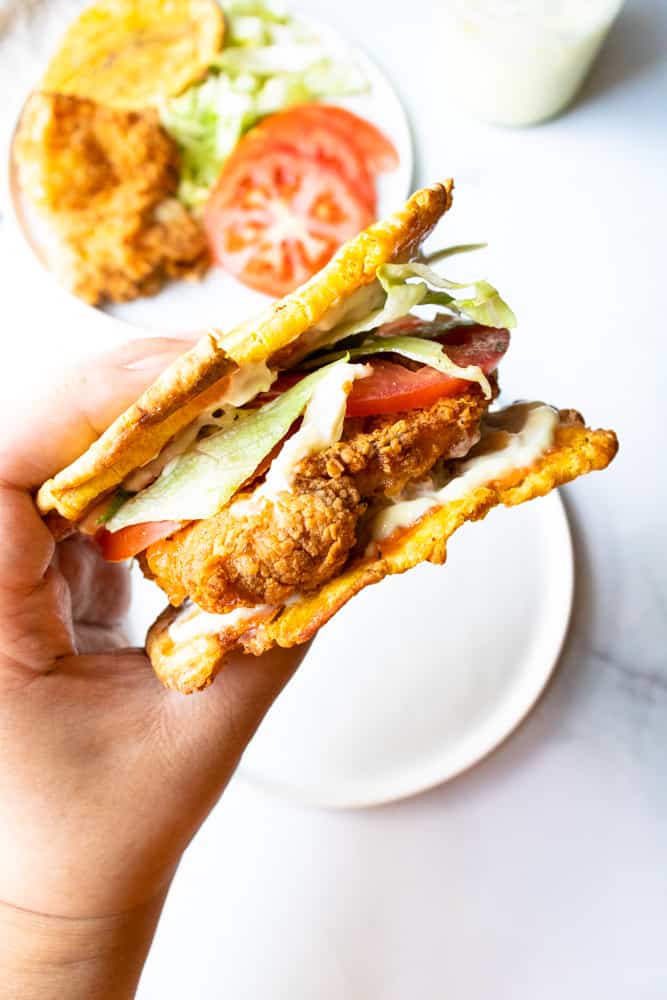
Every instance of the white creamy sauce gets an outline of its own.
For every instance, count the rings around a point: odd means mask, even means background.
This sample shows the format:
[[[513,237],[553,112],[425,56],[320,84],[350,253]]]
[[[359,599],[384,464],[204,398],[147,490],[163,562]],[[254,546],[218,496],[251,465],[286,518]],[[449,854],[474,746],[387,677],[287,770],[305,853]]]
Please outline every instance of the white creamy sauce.
[[[326,333],[344,322],[352,322],[361,319],[375,309],[382,306],[386,298],[386,294],[378,281],[374,280],[370,283],[359,288],[330,308],[325,314],[311,329],[320,333]]]
[[[275,496],[278,492],[289,491],[292,486],[296,467],[306,457],[318,453],[338,441],[341,437],[349,393],[355,380],[367,377],[371,372],[370,366],[359,364],[341,364],[331,369],[315,390],[306,408],[300,428],[284,445],[272,463],[262,488],[263,496]]]
[[[516,469],[527,467],[537,460],[552,444],[554,433],[559,421],[558,412],[546,404],[531,403],[515,405],[487,415],[484,422],[480,441],[473,449],[470,457],[457,463],[457,474],[443,487],[436,490],[431,482],[420,489],[411,488],[414,498],[399,500],[378,514],[372,525],[372,538],[379,541],[387,538],[400,528],[409,527],[431,509],[462,498],[477,488],[501,478]]]
[[[369,365],[344,363],[333,367],[316,387],[304,413],[303,421],[298,431],[287,440],[273,461],[263,484],[257,488],[249,499],[236,501],[229,509],[234,516],[246,516],[256,511],[266,501],[274,501],[278,494],[291,491],[296,468],[303,459],[326,449],[340,439],[346,412],[347,398],[355,380],[367,377],[372,369]]]
[[[225,391],[216,407],[212,407],[212,411],[219,407],[224,406],[240,407],[251,400],[257,395],[270,389],[277,376],[277,372],[271,370],[265,362],[253,362],[245,364],[231,376]]]
[[[204,611],[196,605],[192,604],[185,607],[171,624],[168,630],[171,640],[176,644],[184,643],[200,636],[221,634],[225,631],[238,625],[268,616],[273,609],[270,605],[261,605],[253,607],[241,607],[224,614],[217,614]]]
[[[564,108],[576,93],[591,65],[621,5],[621,0],[451,0],[442,6],[441,59],[439,63],[447,88],[463,106],[484,120],[511,125],[524,125],[542,121]]]
[[[177,434],[162,450],[156,458],[130,474],[123,483],[123,488],[131,492],[139,492],[153,482],[169,464],[190,448],[197,438],[202,428],[209,426],[223,427],[232,420],[234,415],[232,411],[248,402],[260,393],[268,391],[277,377],[277,373],[269,369],[265,362],[247,363],[230,376],[218,400],[194,421]],[[223,411],[219,416],[213,416],[219,410]]]

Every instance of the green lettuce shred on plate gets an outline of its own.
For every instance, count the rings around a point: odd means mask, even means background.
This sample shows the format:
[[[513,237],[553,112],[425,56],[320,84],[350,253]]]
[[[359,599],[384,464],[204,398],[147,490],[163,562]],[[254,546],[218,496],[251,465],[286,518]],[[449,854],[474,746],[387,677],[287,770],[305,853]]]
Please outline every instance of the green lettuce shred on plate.
[[[238,419],[228,427],[199,440],[165,467],[159,477],[149,486],[122,504],[108,521],[106,527],[113,532],[134,524],[164,520],[185,521],[203,519],[214,515],[254,473],[264,459],[287,433],[292,424],[303,412],[320,382],[333,367],[347,360],[346,354],[342,359],[313,372],[274,400],[253,411],[238,411]]]
[[[181,153],[181,175],[178,198],[193,210],[202,205],[220,173],[222,166],[244,133],[264,117],[296,104],[361,92],[367,88],[367,82],[357,66],[334,58],[309,29],[290,16],[278,4],[230,0],[222,5],[227,23],[223,48],[212,64],[206,80],[187,89],[182,95],[161,102],[160,115],[163,126],[179,146]]]

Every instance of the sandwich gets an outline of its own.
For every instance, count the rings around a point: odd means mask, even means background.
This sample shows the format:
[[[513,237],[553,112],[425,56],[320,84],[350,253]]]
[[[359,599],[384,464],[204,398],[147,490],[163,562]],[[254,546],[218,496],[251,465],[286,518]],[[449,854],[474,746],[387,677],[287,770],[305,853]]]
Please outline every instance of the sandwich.
[[[186,694],[209,685],[234,650],[258,655],[275,645],[287,647],[307,641],[348,601],[367,586],[424,562],[445,563],[448,538],[466,521],[482,519],[496,505],[512,506],[540,496],[586,472],[606,468],[618,449],[613,431],[588,429],[579,413],[534,401],[498,407],[498,368],[509,346],[515,315],[486,279],[464,284],[446,279],[441,272],[451,256],[477,249],[477,245],[449,247],[426,256],[421,245],[452,204],[453,182],[449,180],[414,193],[403,208],[346,243],[316,276],[256,317],[226,332],[212,329],[166,371],[83,455],[40,488],[36,501],[47,519],[94,534],[104,556],[114,561],[136,556],[142,569],[165,593],[170,604],[148,631],[146,649],[161,682]]]

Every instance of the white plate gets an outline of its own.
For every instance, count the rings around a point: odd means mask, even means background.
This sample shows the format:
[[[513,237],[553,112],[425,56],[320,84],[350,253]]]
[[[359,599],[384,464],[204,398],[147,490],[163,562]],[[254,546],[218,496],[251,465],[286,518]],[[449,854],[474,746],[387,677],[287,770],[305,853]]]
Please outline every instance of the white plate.
[[[213,266],[201,282],[174,281],[168,284],[156,296],[140,298],[131,302],[104,306],[102,310],[123,323],[138,327],[144,332],[176,333],[204,328],[211,325],[228,327],[259,311],[271,299],[239,283],[234,277]],[[400,101],[389,80],[368,57],[326,26],[308,19],[332,53],[358,63],[369,83],[369,92],[335,101],[374,123],[392,140],[399,154],[399,166],[395,171],[378,177],[378,216],[383,217],[399,207],[412,191],[413,153],[411,136],[406,116]],[[15,223],[42,266],[48,267],[49,257],[56,252],[45,225],[26,202],[19,188],[15,163],[10,151],[9,174],[9,200]]]
[[[556,664],[568,626],[573,594],[573,559],[571,538],[565,510],[557,492],[514,509],[494,509],[484,521],[466,525],[452,537],[446,567],[424,565],[362,591],[320,631],[301,667],[263,723],[244,756],[238,774],[283,796],[316,805],[347,808],[375,805],[409,796],[452,778],[481,760],[510,734],[534,705]],[[166,604],[160,591],[135,569],[130,641],[141,646],[147,628]]]
[[[535,703],[555,666],[567,628],[573,595],[573,560],[570,534],[563,504],[556,493],[514,509],[493,511],[484,522],[466,525],[452,538],[446,567],[426,565],[362,591],[319,634],[299,671],[268,716],[242,759],[240,776],[289,797],[314,804],[339,807],[369,806],[405,797],[445,781],[476,763],[508,736]]]

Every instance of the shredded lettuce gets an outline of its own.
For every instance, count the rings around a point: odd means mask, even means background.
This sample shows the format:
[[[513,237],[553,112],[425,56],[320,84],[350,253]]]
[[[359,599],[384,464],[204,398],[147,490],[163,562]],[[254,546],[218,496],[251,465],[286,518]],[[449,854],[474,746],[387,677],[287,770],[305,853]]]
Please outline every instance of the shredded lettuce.
[[[358,347],[351,347],[341,354],[326,355],[318,359],[318,363],[328,364],[342,356],[353,358],[359,358],[379,353],[395,353],[433,368],[451,377],[478,383],[482,389],[487,399],[493,395],[487,378],[479,367],[473,365],[462,367],[455,364],[448,356],[444,347],[440,343],[417,336],[371,336],[363,340]]]
[[[453,318],[466,319],[496,328],[512,328],[516,326],[516,317],[494,287],[485,281],[458,283],[447,280],[427,264],[417,262],[398,264],[384,264],[377,269],[377,282],[385,294],[384,304],[359,318],[336,325],[321,338],[318,347],[330,346],[349,337],[376,329],[381,326],[404,318],[416,306],[435,305],[442,306]],[[447,248],[433,256],[439,258],[479,248],[485,244],[471,244]],[[452,293],[472,288],[473,296],[458,298]]]
[[[120,506],[107,523],[108,530],[113,532],[134,524],[163,520],[188,521],[212,517],[253,474],[266,457],[287,433],[292,424],[303,412],[321,382],[332,368],[348,360],[346,354],[341,360],[316,370],[274,400],[254,411],[237,411],[238,419],[228,427],[195,442],[190,448],[167,465],[156,481]]]
[[[389,284],[406,282],[413,278],[420,278],[425,291],[421,304],[443,305],[452,312],[469,318],[481,324],[496,328],[514,328],[516,324],[516,317],[510,308],[503,300],[496,289],[485,280],[461,283],[449,281],[428,265],[416,261],[403,264],[388,264],[379,269],[378,274],[382,271],[384,278]],[[474,293],[472,297],[462,297],[458,298],[447,293],[471,288]],[[460,252],[462,248],[450,248]]]
[[[310,30],[286,14],[282,7],[274,3],[230,0],[223,4],[227,25],[224,47],[212,64],[207,78],[177,97],[163,101],[159,109],[162,123],[181,150],[181,177],[178,196],[189,208],[196,208],[204,202],[224,163],[243,134],[263,117],[295,104],[360,92],[369,86],[358,66],[334,58]]]

